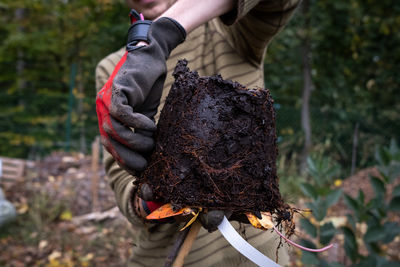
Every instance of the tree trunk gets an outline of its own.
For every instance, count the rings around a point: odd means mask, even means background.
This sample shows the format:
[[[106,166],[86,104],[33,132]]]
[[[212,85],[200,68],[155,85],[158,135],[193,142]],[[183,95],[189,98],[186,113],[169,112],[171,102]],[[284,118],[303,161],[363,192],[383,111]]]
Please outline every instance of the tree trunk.
[[[78,99],[77,107],[78,117],[79,128],[80,136],[79,140],[80,146],[80,152],[84,154],[86,154],[87,151],[85,133],[85,123],[84,104],[84,85],[83,76],[82,63],[79,59],[78,66],[78,77],[77,81]]]
[[[309,0],[304,0],[302,6],[302,12],[305,19],[304,29],[306,33],[303,39],[300,47],[302,58],[303,87],[302,98],[301,123],[305,138],[303,150],[301,154],[300,161],[300,171],[303,172],[306,170],[307,165],[307,158],[309,155],[310,149],[312,145],[312,141],[311,139],[312,133],[310,115],[310,104],[311,92],[313,89],[313,85],[311,75],[311,63],[310,65],[311,57],[310,41],[309,30],[310,21],[309,14]]]
[[[355,125],[354,133],[353,138],[352,156],[351,172],[350,175],[353,175],[355,171],[357,158],[357,154],[358,140],[359,122],[358,121]]]
[[[19,95],[23,95],[23,94],[27,87],[27,82],[25,78],[24,73],[26,66],[26,64],[24,58],[24,53],[23,49],[18,49],[17,56],[16,68],[17,78],[17,88]],[[22,23],[22,21],[26,13],[26,9],[22,8],[17,8],[14,13],[16,20],[18,23]],[[23,107],[25,107],[25,103],[24,99],[20,97],[19,101],[19,105]],[[21,25],[18,26],[18,31],[23,35],[24,29],[25,28]]]

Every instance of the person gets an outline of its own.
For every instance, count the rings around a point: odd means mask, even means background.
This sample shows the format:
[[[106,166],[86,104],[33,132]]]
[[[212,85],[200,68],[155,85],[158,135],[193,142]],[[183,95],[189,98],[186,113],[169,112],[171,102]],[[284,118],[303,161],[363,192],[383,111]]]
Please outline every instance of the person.
[[[138,19],[129,30],[128,45],[100,61],[96,68],[96,88],[98,92],[96,103],[102,142],[108,152],[105,156],[105,167],[110,185],[115,194],[117,204],[122,213],[138,231],[131,261],[132,266],[159,266],[163,264],[183,223],[157,223],[145,221],[144,217],[154,208],[154,202],[142,200],[133,183],[136,174],[147,167],[146,155],[154,146],[154,141],[151,136],[173,81],[172,73],[178,59],[187,58],[190,69],[197,70],[200,75],[209,75],[221,74],[223,78],[236,81],[250,88],[257,87],[264,87],[264,76],[263,65],[266,49],[273,38],[285,25],[299,4],[299,0],[163,0],[126,0],[128,6],[143,14],[145,18],[154,22]],[[209,232],[202,227],[189,254],[185,259],[185,266],[254,266],[251,262],[238,253],[222,236],[218,231]],[[243,234],[248,242],[272,259],[283,265],[289,264],[288,250],[285,244],[277,251],[280,241],[277,235],[269,231],[256,230],[253,226],[233,221],[233,226]],[[215,225],[207,230],[215,230]]]

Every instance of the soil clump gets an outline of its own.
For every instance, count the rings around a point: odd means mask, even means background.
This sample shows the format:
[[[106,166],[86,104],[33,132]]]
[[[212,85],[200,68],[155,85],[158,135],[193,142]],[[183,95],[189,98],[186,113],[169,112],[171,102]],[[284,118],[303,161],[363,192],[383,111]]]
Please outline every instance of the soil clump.
[[[277,215],[278,219],[288,219],[289,206],[284,203],[279,191],[278,178],[276,173],[277,141],[275,126],[275,113],[271,96],[268,90],[259,88],[249,89],[239,83],[224,79],[219,75],[201,78],[196,71],[190,71],[185,60],[180,60],[173,73],[175,79],[160,116],[156,136],[156,148],[150,158],[149,166],[139,177],[137,183],[148,183],[161,201],[172,203],[176,208],[185,206],[227,210],[241,213],[267,211]]]

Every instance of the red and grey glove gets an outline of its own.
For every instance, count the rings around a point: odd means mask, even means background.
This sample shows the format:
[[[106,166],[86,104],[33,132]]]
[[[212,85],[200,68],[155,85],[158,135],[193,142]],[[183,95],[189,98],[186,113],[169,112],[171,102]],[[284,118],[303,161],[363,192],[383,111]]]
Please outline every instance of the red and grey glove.
[[[131,10],[131,24],[128,34],[128,40],[125,54],[118,63],[108,81],[96,96],[96,107],[102,143],[122,167],[133,174],[144,170],[147,166],[146,155],[153,150],[154,144],[152,134],[156,129],[154,119],[160,100],[166,75],[166,61],[171,51],[185,40],[186,32],[180,24],[171,18],[162,17],[156,21],[141,20],[137,11]],[[140,41],[148,42],[148,46],[135,46]]]

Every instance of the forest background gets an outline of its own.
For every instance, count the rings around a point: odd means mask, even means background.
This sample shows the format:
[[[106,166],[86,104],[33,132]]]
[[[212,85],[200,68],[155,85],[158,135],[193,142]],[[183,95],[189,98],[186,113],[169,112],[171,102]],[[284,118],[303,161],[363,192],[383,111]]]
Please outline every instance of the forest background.
[[[298,164],[303,164],[309,152],[322,150],[341,164],[348,173],[371,163],[376,145],[387,145],[391,138],[400,138],[400,77],[397,73],[400,67],[400,3],[386,0],[317,1],[305,0],[288,26],[269,46],[265,62],[265,80],[274,97],[277,114],[277,126],[281,155],[292,160],[294,155]],[[85,0],[77,1],[59,0],[31,1],[25,0],[3,1],[0,5],[0,155],[14,157],[33,159],[43,156],[56,149],[72,150],[87,153],[94,138],[98,134],[94,102],[95,96],[94,73],[95,66],[103,57],[124,45],[128,26],[128,10],[124,2],[119,0]]]
[[[400,139],[400,2],[385,0],[347,0],[327,1],[303,0],[294,17],[280,35],[269,45],[265,62],[265,86],[270,89],[275,102],[279,151],[278,170],[282,192],[286,200],[298,207],[307,207],[313,210],[312,216],[297,217],[301,243],[316,247],[328,244],[332,239],[340,244],[340,250],[321,256],[294,251],[292,261],[295,266],[300,266],[299,258],[305,264],[325,266],[327,260],[334,266],[357,264],[361,266],[386,266],[388,260],[399,262],[400,226],[400,149],[396,144]],[[36,163],[23,179],[3,188],[6,196],[16,207],[19,217],[0,232],[0,249],[8,252],[0,255],[0,265],[15,266],[51,264],[79,262],[83,265],[91,261],[109,266],[122,266],[129,258],[133,233],[122,218],[107,222],[71,226],[71,221],[100,207],[103,212],[115,206],[114,198],[106,183],[103,170],[92,171],[90,164],[96,161],[90,156],[93,142],[98,134],[97,118],[95,111],[95,67],[102,58],[124,46],[129,25],[128,10],[123,0],[0,0],[0,156],[26,159]],[[95,185],[99,187],[97,207],[91,193]],[[96,172],[101,182],[95,183]]]

